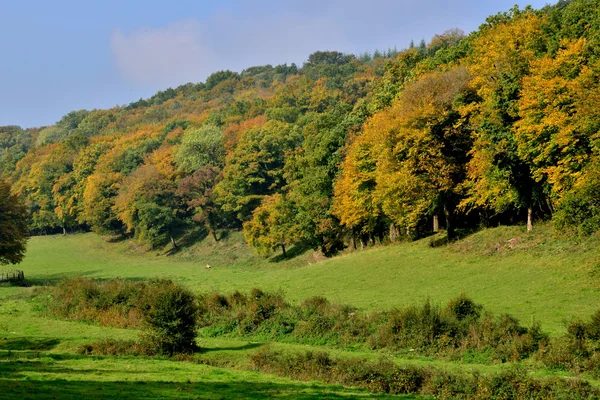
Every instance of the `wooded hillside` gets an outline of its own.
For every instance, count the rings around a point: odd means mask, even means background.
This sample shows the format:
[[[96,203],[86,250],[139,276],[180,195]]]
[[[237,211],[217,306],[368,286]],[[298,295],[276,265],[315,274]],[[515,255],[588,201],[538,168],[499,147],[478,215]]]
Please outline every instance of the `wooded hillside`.
[[[458,29],[448,30],[417,46],[357,56],[331,51],[314,52],[303,65],[254,66],[241,72],[217,71],[203,83],[185,85],[109,110],[73,111],[52,126],[25,130],[14,126],[0,127],[0,177],[7,179],[29,209],[31,233],[49,233],[83,229],[109,235],[128,234],[153,247],[174,243],[184,232],[201,229],[217,238],[226,230],[243,228],[246,240],[262,254],[300,242],[329,255],[358,242],[419,237],[431,232],[433,217],[439,218],[451,239],[457,230],[501,223],[525,223],[528,217],[552,219],[558,228],[586,235],[600,229],[600,0],[560,1],[541,10],[515,8],[488,18],[478,30],[466,36]]]

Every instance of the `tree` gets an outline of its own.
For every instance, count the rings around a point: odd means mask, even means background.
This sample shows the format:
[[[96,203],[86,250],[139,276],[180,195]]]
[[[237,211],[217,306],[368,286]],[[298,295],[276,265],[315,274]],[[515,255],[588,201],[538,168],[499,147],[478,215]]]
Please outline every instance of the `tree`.
[[[340,52],[334,51],[317,51],[313,53],[308,57],[307,64],[312,66],[322,64],[335,65],[340,66],[348,63],[353,60],[353,55],[346,55]]]
[[[528,9],[522,11],[515,7],[509,14],[502,14],[489,18],[473,41],[469,69],[474,78],[472,84],[480,98],[474,105],[473,110],[474,142],[470,161],[467,167],[467,180],[464,185],[467,195],[460,205],[461,210],[488,210],[496,214],[508,211],[519,211],[528,208],[530,216],[533,206],[542,202],[544,189],[532,178],[529,164],[519,156],[513,124],[519,120],[518,104],[521,93],[523,77],[529,74],[530,62],[544,52],[544,36],[542,28],[543,19]]]
[[[524,78],[522,96],[519,102],[519,114],[521,118],[515,125],[515,134],[519,155],[531,165],[532,177],[537,182],[543,182],[547,184],[554,201],[560,199],[581,177],[581,171],[590,159],[594,137],[600,129],[600,109],[598,111],[600,82],[598,78],[600,70],[600,62],[588,66],[589,49],[584,38],[572,43],[564,42],[555,57],[549,56],[532,62],[531,75]]]
[[[225,149],[223,139],[223,135],[218,127],[214,125],[207,125],[195,130],[189,130],[185,132],[179,149],[175,155],[175,160],[180,169],[187,172],[192,172],[210,165],[217,168],[223,168],[225,159]]]
[[[225,212],[234,212],[240,221],[244,221],[251,217],[253,210],[259,205],[264,196],[275,193],[283,187],[285,183],[283,175],[286,154],[293,150],[299,144],[301,137],[296,127],[277,121],[269,121],[263,127],[249,130],[244,134],[234,152],[227,156],[227,164],[223,171],[223,179],[217,186],[215,190],[222,208]]]
[[[125,225],[128,232],[134,232],[136,238],[142,242],[149,244],[153,249],[170,241],[175,249],[177,247],[174,238],[175,231],[182,222],[178,215],[180,200],[176,193],[176,184],[162,176],[154,165],[143,165],[123,180],[113,208],[116,212],[118,217]]]
[[[294,222],[295,211],[291,203],[288,202],[283,195],[279,194],[265,197],[262,203],[258,208],[254,210],[252,219],[244,223],[244,236],[247,242],[261,255],[267,255],[269,251],[273,250],[279,247],[282,251],[283,256],[287,257],[286,250],[286,246],[294,244],[300,240],[300,233],[298,228]]]
[[[397,224],[414,230],[420,218],[441,212],[445,214],[448,237],[452,239],[454,235],[456,208],[461,198],[461,185],[465,178],[469,152],[472,145],[472,136],[468,121],[470,115],[461,113],[462,106],[471,102],[473,94],[468,86],[471,76],[465,68],[458,68],[447,72],[427,74],[407,87],[394,105],[373,122],[370,129],[389,132],[386,144],[389,150],[382,152],[377,164],[376,174],[377,186],[374,197],[388,217]]]
[[[337,218],[332,215],[333,183],[339,171],[339,166],[343,158],[341,150],[345,143],[347,130],[355,125],[344,118],[351,108],[348,104],[339,103],[331,112],[320,114],[308,114],[303,118],[307,122],[303,129],[303,145],[286,159],[285,171],[285,177],[287,184],[287,200],[292,202],[297,210],[295,219],[300,228],[303,241],[315,248],[320,248],[324,255],[330,255],[343,248],[343,231]]]
[[[11,194],[11,186],[7,181],[0,180],[0,264],[16,264],[22,261],[26,250],[26,245],[28,238],[28,217],[26,208],[22,205],[20,200],[13,194]]]
[[[223,217],[216,203],[216,199],[214,193],[214,187],[222,178],[220,171],[211,166],[207,166],[202,169],[199,169],[190,176],[183,179],[179,182],[177,193],[182,196],[184,202],[188,205],[188,209],[194,212],[192,219],[196,222],[204,224],[209,232],[213,237],[215,241],[218,241],[216,230]]]

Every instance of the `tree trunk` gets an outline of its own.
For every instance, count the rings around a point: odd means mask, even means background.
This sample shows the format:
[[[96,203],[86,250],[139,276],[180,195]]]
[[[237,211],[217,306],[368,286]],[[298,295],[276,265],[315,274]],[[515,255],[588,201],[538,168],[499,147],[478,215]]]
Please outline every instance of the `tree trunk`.
[[[434,215],[433,218],[433,232],[435,233],[439,233],[439,220],[438,215]]]
[[[528,208],[527,223],[527,231],[530,232],[533,230],[532,216],[533,212],[531,207]]]
[[[172,245],[173,249],[177,249],[178,248],[176,243],[173,237],[171,235],[170,238]]]
[[[357,248],[356,243],[356,237],[354,232],[353,230],[350,240],[350,247],[354,252]]]
[[[282,250],[283,256],[285,258],[287,258],[287,254],[286,252],[285,245],[282,244],[280,245]]]
[[[210,226],[208,226],[208,229],[211,235],[215,241],[216,242],[218,242],[218,237],[217,237],[215,229],[214,229]]]
[[[444,209],[444,213],[446,222],[446,227],[448,240],[451,240],[455,238],[455,234],[454,225],[452,219],[452,212],[445,205]]]
[[[389,234],[390,240],[391,242],[395,242],[397,238],[397,230],[394,224],[391,224],[389,230]]]
[[[67,234],[66,228],[64,226],[62,227],[63,231],[63,236],[66,236]]]

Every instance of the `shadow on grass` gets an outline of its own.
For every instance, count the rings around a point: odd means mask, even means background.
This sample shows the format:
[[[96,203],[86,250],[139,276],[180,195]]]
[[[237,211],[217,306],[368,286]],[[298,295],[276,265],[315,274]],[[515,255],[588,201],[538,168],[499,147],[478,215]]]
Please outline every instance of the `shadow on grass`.
[[[236,371],[230,378],[225,370],[217,368],[208,369],[200,368],[196,371],[191,371],[178,373],[181,382],[149,381],[139,381],[139,379],[148,379],[148,373],[160,379],[170,374],[171,369],[150,371],[137,369],[109,368],[95,369],[93,362],[97,360],[107,360],[113,357],[74,355],[76,354],[41,354],[37,352],[0,352],[0,398],[55,399],[117,399],[124,398],[133,399],[191,398],[198,399],[261,399],[274,397],[278,398],[307,400],[312,399],[389,398],[416,398],[410,396],[400,397],[385,395],[374,395],[362,390],[347,389],[339,385],[326,385],[293,381],[280,383],[269,382],[268,377],[260,378],[260,375],[238,376]],[[244,346],[224,348],[218,350],[241,350],[260,346],[260,344],[249,344]],[[82,360],[80,367],[73,368],[59,361]],[[253,377],[262,381],[252,381]],[[192,382],[200,379],[204,382]]]
[[[48,380],[32,381],[0,379],[0,384],[3,388],[3,394],[9,398],[25,397],[31,399],[71,399],[75,398],[96,399],[114,399],[125,398],[133,400],[138,399],[180,398],[185,399],[191,398],[198,399],[259,399],[270,398],[307,400],[312,399],[344,399],[361,397],[368,398],[393,398],[389,396],[379,396],[361,392],[351,391],[336,387],[333,394],[330,389],[308,384],[288,384],[244,382],[195,382],[189,383],[157,382],[115,382]]]
[[[279,254],[271,258],[269,262],[279,263],[280,262],[287,261],[291,259],[295,258],[305,253],[311,249],[311,247],[307,245],[303,244],[299,244],[293,246],[286,251],[286,257],[283,256],[283,254]]]
[[[24,351],[25,350],[44,351],[48,351],[53,349],[62,342],[57,339],[53,339],[41,338],[37,339],[23,338],[10,338],[4,339],[0,338],[0,350]]]
[[[430,237],[429,246],[433,248],[441,247],[464,239],[478,232],[478,229],[457,229],[454,234],[454,237],[450,240],[444,230],[442,233],[429,235],[426,237]]]
[[[225,347],[205,348],[201,347],[199,351],[195,352],[199,354],[211,353],[209,352],[220,351],[237,351],[250,350],[261,347],[265,345],[264,343],[249,343],[247,344],[242,346],[230,347]]]
[[[64,279],[69,278],[87,276],[97,274],[105,271],[98,269],[94,270],[72,272],[43,275],[37,276],[33,278],[27,278],[24,282],[25,286],[48,286],[53,285]]]
[[[91,359],[103,359],[107,356],[92,356],[80,354],[58,353],[45,353],[41,351],[30,350],[22,351],[4,350],[0,350],[0,361],[13,360],[17,359],[22,360],[36,360],[43,357],[57,361]],[[2,367],[0,367],[0,372],[2,372]]]
[[[171,242],[165,242],[164,245],[168,247],[161,253],[159,251],[158,255],[172,256],[178,253],[183,250],[188,248],[195,244],[204,240],[208,235],[208,231],[202,227],[198,226],[193,229],[188,230],[180,233],[174,236],[177,247],[172,247],[168,244]]]

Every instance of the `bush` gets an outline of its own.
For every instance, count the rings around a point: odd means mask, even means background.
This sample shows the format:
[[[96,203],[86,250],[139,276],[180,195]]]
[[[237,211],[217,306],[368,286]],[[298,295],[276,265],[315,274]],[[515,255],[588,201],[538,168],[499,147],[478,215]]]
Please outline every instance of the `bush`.
[[[188,353],[196,349],[196,322],[199,311],[196,298],[191,292],[168,280],[156,280],[146,283],[115,280],[100,282],[82,278],[75,278],[60,282],[52,291],[47,309],[51,314],[70,319],[94,322],[107,326],[148,329],[138,345],[160,354]],[[118,347],[114,341],[94,345],[105,348],[104,352],[110,353],[110,348]],[[144,349],[144,355],[149,352]],[[121,347],[126,345],[120,342]]]
[[[431,368],[421,368],[413,366],[399,366],[388,360],[370,361],[361,358],[343,359],[334,359],[326,351],[308,352],[292,354],[273,350],[267,347],[255,353],[251,359],[251,365],[254,370],[302,380],[319,380],[329,384],[340,384],[347,386],[360,387],[375,393],[410,394],[446,399],[575,399],[599,398],[600,392],[589,384],[576,379],[564,379],[558,378],[535,380],[528,376],[527,372],[517,368],[504,371],[498,374],[487,376],[456,374]]]
[[[99,323],[100,325],[124,328],[140,327],[143,318],[139,309],[138,305],[143,293],[147,288],[145,283],[115,280],[100,282],[82,278],[74,278],[62,281],[51,291],[51,299],[47,307],[48,311],[54,315],[74,320],[80,320]]]
[[[169,280],[157,280],[150,284],[151,290],[146,291],[141,304],[145,322],[150,331],[148,338],[151,343],[155,344],[160,354],[191,353],[197,348],[196,341],[196,321],[199,310],[195,296],[189,290],[185,289]]]

